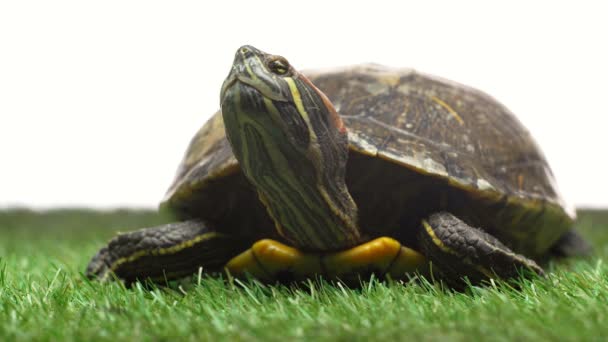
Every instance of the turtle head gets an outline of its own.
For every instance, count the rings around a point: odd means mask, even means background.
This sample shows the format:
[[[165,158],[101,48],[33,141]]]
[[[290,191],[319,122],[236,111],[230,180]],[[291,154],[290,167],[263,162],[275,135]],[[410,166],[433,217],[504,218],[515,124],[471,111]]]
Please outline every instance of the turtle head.
[[[250,46],[244,46],[238,49],[230,72],[222,87],[221,94],[221,107],[227,136],[236,157],[246,177],[257,189],[259,197],[275,222],[277,232],[297,247],[308,250],[332,250],[346,248],[361,242],[357,221],[357,208],[345,185],[345,175],[348,150],[346,130],[339,116],[328,98],[304,76],[292,67],[286,59],[280,56],[268,54]]]
[[[283,85],[283,77],[292,77],[296,71],[290,65],[286,59],[280,56],[267,54],[251,46],[243,46],[237,50],[231,70],[228,76],[222,85],[221,96],[222,103],[227,91],[237,82],[241,82],[255,89],[260,92],[266,97],[273,100],[285,102],[289,100],[289,92]]]

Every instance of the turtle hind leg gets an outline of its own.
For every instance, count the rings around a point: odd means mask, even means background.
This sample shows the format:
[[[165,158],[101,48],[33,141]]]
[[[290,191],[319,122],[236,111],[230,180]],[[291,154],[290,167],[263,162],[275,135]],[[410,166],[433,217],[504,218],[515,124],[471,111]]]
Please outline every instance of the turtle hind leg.
[[[586,257],[591,255],[593,251],[591,244],[586,240],[577,232],[573,229],[561,236],[555,244],[551,248],[549,252],[551,256],[562,257]]]
[[[251,240],[229,237],[214,230],[205,222],[198,220],[189,220],[135,231],[121,234],[115,237],[92,258],[86,270],[86,275],[90,278],[105,280],[111,279],[113,273],[118,278],[129,284],[138,280],[150,280],[161,283],[167,280],[175,279],[194,274],[201,267],[205,270],[221,270],[225,263],[231,258],[244,250],[251,244]]]
[[[467,277],[471,283],[476,284],[492,278],[498,278],[507,279],[517,277],[523,271],[527,270],[540,275],[544,274],[542,268],[534,261],[522,255],[515,253],[493,236],[484,231],[470,226],[455,216],[447,212],[439,212],[432,215],[427,219],[422,221],[422,228],[419,233],[418,239],[423,253],[431,260],[433,273],[439,275],[442,280],[455,287],[461,287],[465,285],[463,277]]]

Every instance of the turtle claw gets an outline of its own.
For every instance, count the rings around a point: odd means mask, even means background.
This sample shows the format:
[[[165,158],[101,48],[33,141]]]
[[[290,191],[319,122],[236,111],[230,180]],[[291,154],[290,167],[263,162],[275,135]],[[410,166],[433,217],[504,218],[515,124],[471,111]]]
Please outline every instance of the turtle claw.
[[[106,261],[110,260],[108,248],[107,247],[103,247],[93,256],[86,269],[85,273],[88,279],[92,279],[105,280],[110,269],[109,265]]]

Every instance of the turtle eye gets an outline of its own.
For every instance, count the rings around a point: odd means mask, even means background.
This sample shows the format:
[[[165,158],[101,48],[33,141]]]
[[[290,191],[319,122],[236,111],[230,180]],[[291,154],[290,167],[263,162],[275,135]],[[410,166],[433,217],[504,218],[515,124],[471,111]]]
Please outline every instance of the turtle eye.
[[[289,64],[286,59],[282,57],[278,57],[269,61],[267,65],[269,69],[269,70],[278,75],[286,75],[289,70]]]

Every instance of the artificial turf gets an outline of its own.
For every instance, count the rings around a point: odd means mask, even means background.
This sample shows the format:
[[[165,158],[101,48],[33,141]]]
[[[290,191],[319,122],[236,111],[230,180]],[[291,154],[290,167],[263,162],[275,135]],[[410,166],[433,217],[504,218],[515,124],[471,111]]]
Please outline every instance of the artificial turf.
[[[270,340],[311,339],[334,340],[567,340],[608,340],[608,266],[604,261],[608,255],[608,211],[580,211],[578,228],[596,246],[592,258],[553,262],[547,266],[548,278],[522,279],[516,285],[497,282],[481,287],[470,287],[460,293],[426,281],[395,282],[365,281],[360,288],[351,288],[317,279],[295,285],[263,285],[255,282],[195,276],[167,287],[151,288],[138,284],[128,289],[118,283],[101,283],[88,280],[81,274],[91,255],[118,231],[164,223],[169,219],[151,211],[122,210],[107,212],[84,210],[57,210],[39,213],[26,210],[0,210],[0,340],[84,340]]]

